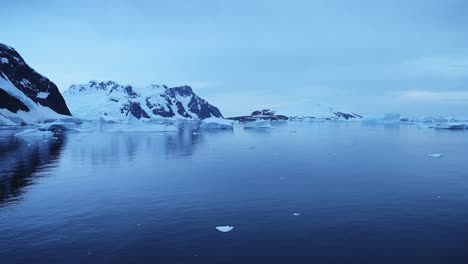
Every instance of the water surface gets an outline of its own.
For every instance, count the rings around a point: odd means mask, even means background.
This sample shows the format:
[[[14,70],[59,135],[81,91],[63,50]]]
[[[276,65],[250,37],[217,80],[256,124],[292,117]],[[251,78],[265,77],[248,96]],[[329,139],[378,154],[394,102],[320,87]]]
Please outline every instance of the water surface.
[[[194,134],[189,129],[174,133],[99,133],[66,133],[54,138],[31,137],[13,138],[13,130],[0,130],[0,263],[361,263],[468,263],[468,132],[440,131],[400,125],[368,125],[361,123],[287,123],[270,130],[203,131]],[[214,228],[220,225],[233,225],[235,230],[222,234]],[[428,153],[443,153],[440,159],[429,158]]]

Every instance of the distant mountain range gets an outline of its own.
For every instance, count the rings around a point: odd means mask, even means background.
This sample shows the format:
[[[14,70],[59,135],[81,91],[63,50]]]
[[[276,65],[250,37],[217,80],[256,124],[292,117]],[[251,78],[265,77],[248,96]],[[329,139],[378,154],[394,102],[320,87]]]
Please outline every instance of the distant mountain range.
[[[37,72],[28,65],[15,49],[4,44],[0,44],[0,125],[14,125],[29,124],[57,118],[61,116],[70,116],[71,114],[63,98],[56,85],[48,79]]]
[[[101,82],[95,81],[79,85],[73,85],[67,90],[62,95],[55,84],[28,66],[16,50],[6,45],[0,44],[0,125],[14,125],[33,124],[67,118],[72,116],[87,120],[102,120],[112,122],[117,122],[134,118],[147,121],[163,119],[188,120],[210,120],[210,122],[223,117],[219,109],[194,93],[190,86],[183,86],[170,88],[165,85],[150,85],[146,87],[139,88],[129,85],[122,85],[112,81]],[[355,113],[333,111],[333,108],[315,105],[311,116],[298,116],[279,115],[272,111],[267,109],[255,111],[250,115],[227,118],[232,120],[243,121],[270,120],[297,120],[312,119],[317,120],[356,119],[363,118]]]
[[[156,119],[165,118],[188,119],[205,119],[213,117],[219,118],[223,117],[219,109],[195,94],[190,86],[185,86],[169,88],[165,85],[151,85],[144,88],[138,88],[128,85],[121,85],[112,81],[101,82],[91,81],[89,83],[80,85],[72,85],[68,90],[63,93],[68,105],[75,116],[85,119],[101,119],[112,121],[122,120],[132,115],[138,119]]]

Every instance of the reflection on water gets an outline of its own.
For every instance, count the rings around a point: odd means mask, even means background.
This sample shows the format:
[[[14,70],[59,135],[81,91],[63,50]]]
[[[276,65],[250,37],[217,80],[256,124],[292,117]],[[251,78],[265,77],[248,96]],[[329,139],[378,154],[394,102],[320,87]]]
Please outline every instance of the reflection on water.
[[[34,183],[34,178],[43,171],[55,166],[59,158],[64,144],[66,140],[66,135],[62,134],[52,137],[44,137],[40,136],[21,138],[23,137],[13,138],[14,131],[8,131],[2,130],[0,136],[1,137],[0,144],[0,206],[12,200],[18,200],[26,187]]]

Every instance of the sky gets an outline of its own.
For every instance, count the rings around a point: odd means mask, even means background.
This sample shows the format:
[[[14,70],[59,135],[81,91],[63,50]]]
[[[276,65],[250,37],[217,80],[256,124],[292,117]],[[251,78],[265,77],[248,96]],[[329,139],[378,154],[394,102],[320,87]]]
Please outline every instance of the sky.
[[[151,84],[166,84],[170,86],[190,85],[196,93],[221,109],[224,116],[243,115],[260,108],[271,108],[287,114],[306,114],[319,104],[333,106],[339,110],[370,114],[397,112],[409,115],[468,115],[468,15],[468,2],[463,0],[381,0],[342,1],[334,0],[282,0],[238,0],[234,1],[198,0],[156,0],[152,1],[124,0],[82,0],[78,1],[60,0],[14,1],[0,0],[0,12],[2,20],[0,42],[14,47],[30,66],[56,83],[62,92],[73,84],[86,83],[91,80],[112,80],[141,87]]]

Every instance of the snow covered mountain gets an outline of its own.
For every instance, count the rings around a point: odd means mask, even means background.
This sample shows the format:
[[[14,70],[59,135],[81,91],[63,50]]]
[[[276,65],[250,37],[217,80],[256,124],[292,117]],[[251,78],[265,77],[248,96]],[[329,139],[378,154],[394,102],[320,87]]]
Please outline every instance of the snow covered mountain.
[[[73,85],[66,91],[63,94],[74,116],[85,119],[92,120],[103,119],[109,121],[119,121],[128,119],[129,115],[132,115],[138,119],[149,120],[164,118],[187,119],[205,119],[213,117],[222,118],[222,114],[217,108],[195,94],[192,90],[190,86],[185,86],[170,88],[164,85],[151,85],[141,89],[128,85],[124,86],[112,81],[103,82],[91,81],[89,83],[81,85]]]
[[[9,125],[30,124],[40,122],[51,119],[55,119],[71,114],[65,102],[56,85],[48,79],[37,72],[26,64],[26,63],[16,50],[6,45],[0,43],[0,125]]]

